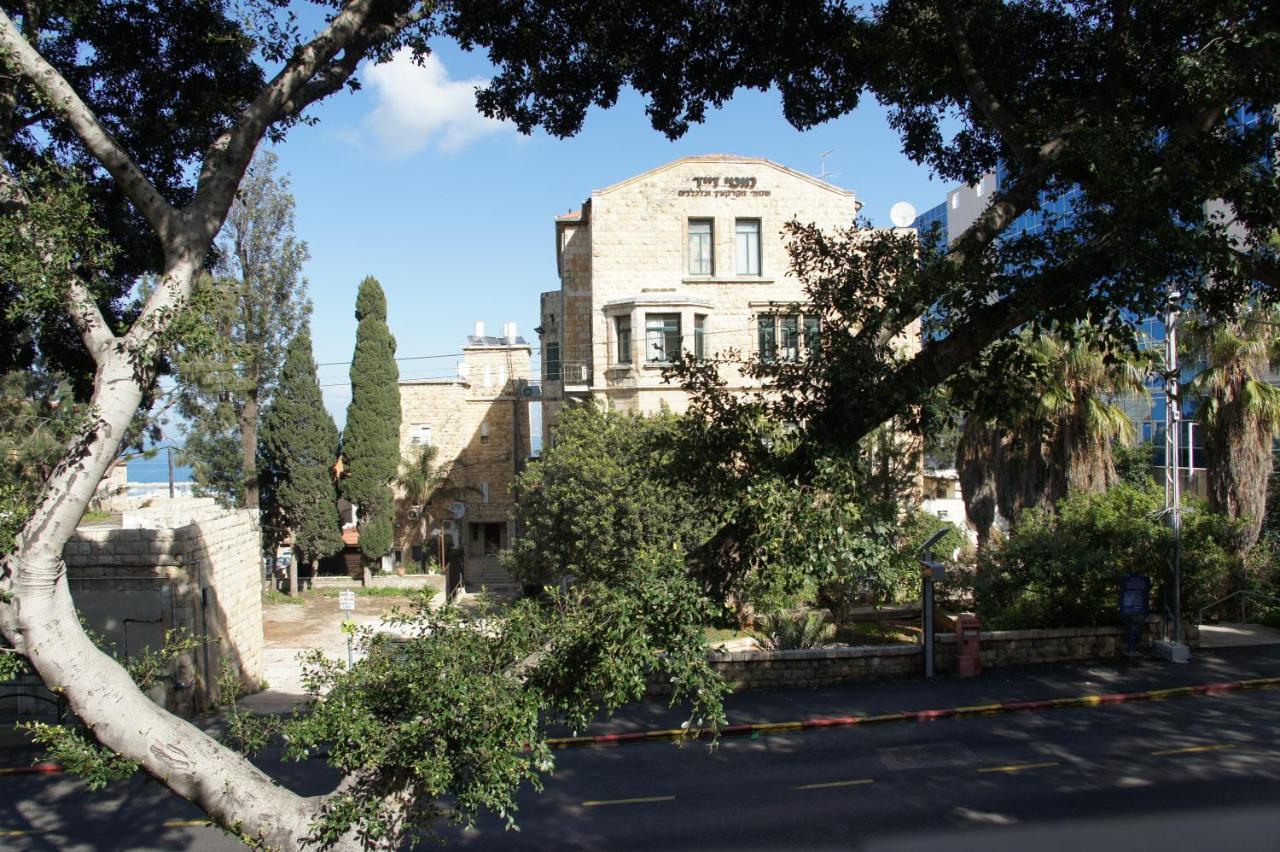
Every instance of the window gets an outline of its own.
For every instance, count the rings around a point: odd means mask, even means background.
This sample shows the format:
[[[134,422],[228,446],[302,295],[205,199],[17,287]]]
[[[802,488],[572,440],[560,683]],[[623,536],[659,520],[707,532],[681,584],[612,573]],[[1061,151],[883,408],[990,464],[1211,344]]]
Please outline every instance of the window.
[[[757,351],[762,360],[769,362],[776,360],[787,361],[796,361],[804,354],[817,352],[820,345],[820,322],[818,317],[798,314],[762,314],[758,316],[758,340]]]
[[[777,343],[776,316],[771,314],[761,314],[758,319],[758,353],[761,359],[768,362],[775,360],[777,353]]]
[[[489,421],[486,419],[481,422],[479,431],[480,439],[482,443],[488,440],[490,433]]]
[[[705,345],[706,325],[707,315],[695,315],[694,320],[694,337],[693,346],[695,359],[699,361],[705,360],[706,356]]]
[[[484,505],[490,503],[490,483],[486,482],[482,482],[480,485],[481,497],[481,501]]]
[[[680,319],[679,314],[648,314],[646,318],[646,361],[650,363],[668,363],[679,354],[681,344]]]
[[[760,240],[761,224],[759,219],[739,219],[736,223],[735,231],[736,251],[736,272],[740,275],[760,275],[761,269]]]
[[[807,353],[813,355],[818,353],[820,346],[820,322],[818,317],[807,315],[803,317],[804,335],[804,342]]]
[[[430,446],[432,442],[432,427],[427,424],[411,424],[409,432],[409,442],[411,446]]]
[[[546,380],[557,381],[561,379],[562,375],[560,355],[560,344],[557,342],[547,342],[544,348],[544,354],[546,362]]]
[[[617,344],[617,354],[616,361],[620,364],[630,364],[632,360],[631,331],[631,320],[629,316],[620,316],[615,319]]]
[[[712,275],[714,271],[713,220],[709,219],[690,219],[688,225],[689,255],[689,275]]]

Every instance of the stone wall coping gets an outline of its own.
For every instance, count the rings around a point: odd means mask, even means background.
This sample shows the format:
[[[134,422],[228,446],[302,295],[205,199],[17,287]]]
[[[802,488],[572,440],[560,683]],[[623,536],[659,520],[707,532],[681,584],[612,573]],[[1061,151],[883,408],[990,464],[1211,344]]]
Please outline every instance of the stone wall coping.
[[[1076,628],[1056,628],[986,631],[980,633],[980,642],[995,642],[1024,640],[1114,636],[1127,634],[1127,629],[1119,626],[1107,625],[1103,626]],[[936,641],[943,643],[955,643],[956,637],[955,633],[940,633],[935,636]]]
[[[708,661],[713,663],[732,662],[754,662],[780,660],[815,660],[878,657],[907,656],[922,653],[921,645],[894,645],[843,646],[825,648],[772,651],[711,653],[707,657]]]

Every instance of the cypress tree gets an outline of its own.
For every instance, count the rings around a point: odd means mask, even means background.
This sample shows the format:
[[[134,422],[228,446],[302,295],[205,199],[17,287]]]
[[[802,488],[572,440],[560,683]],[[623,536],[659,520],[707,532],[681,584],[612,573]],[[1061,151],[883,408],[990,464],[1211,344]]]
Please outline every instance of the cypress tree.
[[[367,277],[360,283],[355,314],[358,323],[354,355],[350,371],[352,398],[347,410],[347,422],[343,433],[342,450],[346,468],[342,492],[358,509],[361,551],[367,561],[372,562],[389,551],[393,542],[394,495],[390,485],[399,470],[399,438],[401,414],[394,340],[386,323],[386,298],[379,283],[374,277]]]
[[[264,418],[261,439],[264,458],[262,467],[272,472],[269,496],[273,515],[292,531],[295,564],[311,562],[313,574],[319,559],[342,550],[341,526],[332,469],[339,452],[339,433],[325,406],[317,379],[309,329],[306,325],[287,346],[279,384]]]

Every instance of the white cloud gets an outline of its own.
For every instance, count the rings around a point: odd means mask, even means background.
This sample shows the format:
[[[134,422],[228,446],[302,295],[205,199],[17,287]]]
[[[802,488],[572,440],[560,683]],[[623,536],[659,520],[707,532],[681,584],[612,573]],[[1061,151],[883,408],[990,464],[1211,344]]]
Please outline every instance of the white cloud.
[[[479,137],[513,128],[511,124],[483,116],[475,108],[475,90],[487,84],[486,79],[451,80],[444,65],[434,54],[427,57],[423,65],[416,65],[408,49],[398,52],[390,62],[369,67],[364,77],[377,93],[378,105],[364,120],[365,125],[387,155],[400,158],[414,154],[433,140],[440,150],[452,154]]]

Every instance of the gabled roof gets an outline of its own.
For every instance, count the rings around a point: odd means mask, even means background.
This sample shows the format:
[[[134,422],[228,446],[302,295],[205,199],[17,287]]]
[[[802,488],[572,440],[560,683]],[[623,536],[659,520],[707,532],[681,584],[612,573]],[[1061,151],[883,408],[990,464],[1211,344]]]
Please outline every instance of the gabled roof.
[[[726,154],[710,154],[685,157],[665,164],[599,190],[593,191],[592,196],[606,194],[638,182],[643,181],[672,168],[689,163],[705,163],[712,164],[723,163],[750,164],[771,168],[788,176],[802,180],[837,194],[850,197],[855,196],[853,191],[838,187],[807,174],[791,169],[772,161],[763,158]],[[557,217],[558,221],[564,217]]]

